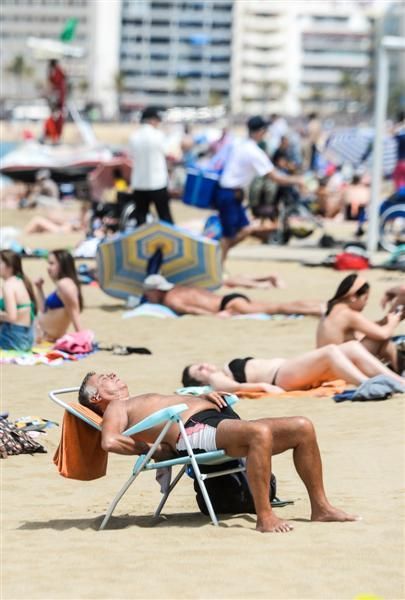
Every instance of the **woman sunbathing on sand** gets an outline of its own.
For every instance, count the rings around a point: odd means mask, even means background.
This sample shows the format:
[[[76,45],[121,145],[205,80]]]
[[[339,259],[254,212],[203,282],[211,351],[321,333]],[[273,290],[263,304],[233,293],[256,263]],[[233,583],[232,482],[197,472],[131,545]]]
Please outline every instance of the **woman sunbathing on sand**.
[[[222,368],[206,363],[193,364],[183,369],[182,382],[185,387],[191,386],[210,385],[213,389],[228,392],[233,392],[238,390],[253,391],[276,392],[309,389],[316,387],[325,382],[339,378],[344,380],[348,383],[359,385],[371,377],[381,374],[391,377],[404,384],[404,380],[385,366],[365,349],[359,342],[353,341],[338,346],[333,344],[314,350],[293,358],[256,359],[251,357],[232,360]]]
[[[45,298],[43,289],[44,281],[41,277],[34,282],[37,289],[38,303],[40,311],[37,322],[38,326],[38,337],[50,341],[54,341],[65,334],[71,322],[77,332],[81,330],[80,319],[80,313],[83,307],[83,301],[74,263],[72,256],[65,250],[54,250],[48,256],[48,274],[56,285],[56,290]]]
[[[378,322],[374,322],[364,317],[361,313],[368,301],[370,287],[366,280],[355,273],[344,278],[338,287],[334,296],[328,301],[326,313],[318,325],[316,344],[318,348],[330,344],[339,344],[351,340],[359,340],[364,347],[373,355],[390,364],[393,370],[397,372],[399,367],[396,345],[391,341],[391,336],[404,315],[402,310],[397,307],[394,312],[388,312],[386,316]]]

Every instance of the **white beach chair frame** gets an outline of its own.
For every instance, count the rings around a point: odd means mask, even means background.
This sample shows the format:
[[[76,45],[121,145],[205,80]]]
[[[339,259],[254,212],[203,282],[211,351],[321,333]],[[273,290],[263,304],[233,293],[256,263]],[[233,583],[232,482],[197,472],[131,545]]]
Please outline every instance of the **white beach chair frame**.
[[[122,434],[129,436],[160,424],[164,423],[162,430],[146,455],[142,455],[138,457],[133,467],[132,474],[113,499],[101,524],[100,530],[105,528],[118,503],[141,472],[151,471],[168,467],[182,466],[180,470],[164,494],[154,514],[154,518],[159,516],[170,494],[185,473],[188,466],[191,465],[194,472],[194,476],[199,486],[212,522],[217,527],[218,521],[205,485],[206,479],[228,474],[245,471],[245,465],[241,462],[239,467],[221,470],[210,473],[201,473],[199,465],[203,464],[212,465],[225,463],[236,459],[226,455],[225,451],[220,450],[198,454],[194,454],[189,442],[181,416],[182,412],[188,408],[186,404],[181,403],[158,411],[149,416],[127,430]],[[169,460],[154,462],[152,456],[173,423],[177,423],[180,429],[180,433],[187,449],[188,456],[176,458]],[[101,431],[102,427],[97,425],[59,397],[61,395],[78,392],[80,387],[71,387],[53,390],[49,392],[49,397],[60,406],[92,427]],[[227,395],[226,398],[229,405],[234,404],[237,400],[237,396]]]

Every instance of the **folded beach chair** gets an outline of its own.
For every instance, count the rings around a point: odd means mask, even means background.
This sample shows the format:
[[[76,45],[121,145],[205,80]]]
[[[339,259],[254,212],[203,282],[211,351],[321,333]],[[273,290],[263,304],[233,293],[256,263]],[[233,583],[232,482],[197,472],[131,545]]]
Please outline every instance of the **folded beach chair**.
[[[170,475],[167,479],[167,484],[163,491],[163,496],[153,516],[159,516],[170,494],[185,473],[191,471],[200,488],[208,510],[212,523],[217,526],[218,521],[205,485],[206,479],[223,475],[245,471],[245,466],[242,461],[238,467],[226,469],[226,463],[236,459],[228,456],[223,450],[194,454],[189,442],[181,416],[182,412],[188,408],[186,404],[181,403],[177,405],[159,410],[122,433],[129,436],[146,430],[160,424],[164,424],[161,432],[147,454],[137,457],[129,478],[112,501],[100,526],[100,530],[105,528],[118,503],[139,474],[146,471],[154,471],[161,469],[165,475],[171,467],[181,466],[180,470],[172,482],[170,484]],[[49,397],[71,415],[85,423],[94,430],[101,432],[101,417],[97,414],[79,404],[66,402],[59,397],[64,394],[78,392],[79,386],[54,390],[49,393]],[[183,438],[188,452],[188,456],[157,462],[153,462],[153,454],[173,423],[177,423],[180,429],[180,434]],[[209,465],[224,464],[224,470],[207,473],[201,473],[199,465]],[[105,475],[106,463],[106,457],[103,471],[93,477],[85,475],[77,478],[82,479],[89,479]],[[234,404],[238,399],[232,395],[227,395],[226,398],[229,405]],[[76,453],[81,451],[76,448]]]

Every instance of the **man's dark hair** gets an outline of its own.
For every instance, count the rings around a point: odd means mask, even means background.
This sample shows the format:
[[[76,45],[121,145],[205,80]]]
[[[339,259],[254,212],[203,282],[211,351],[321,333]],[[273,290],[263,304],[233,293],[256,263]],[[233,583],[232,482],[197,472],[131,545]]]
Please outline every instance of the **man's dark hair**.
[[[78,397],[78,402],[82,405],[99,414],[101,414],[99,411],[91,401],[91,399],[96,395],[97,391],[95,387],[88,384],[89,379],[96,373],[91,371],[87,373],[83,380],[79,390]]]
[[[141,115],[141,122],[143,122],[147,121],[151,119],[155,119],[160,121],[162,120],[161,113],[158,107],[152,106],[147,106],[143,111]]]
[[[190,369],[191,365],[189,365],[184,368],[182,375],[182,383],[184,387],[202,386],[201,385],[203,384],[201,382],[194,378],[190,376]]]

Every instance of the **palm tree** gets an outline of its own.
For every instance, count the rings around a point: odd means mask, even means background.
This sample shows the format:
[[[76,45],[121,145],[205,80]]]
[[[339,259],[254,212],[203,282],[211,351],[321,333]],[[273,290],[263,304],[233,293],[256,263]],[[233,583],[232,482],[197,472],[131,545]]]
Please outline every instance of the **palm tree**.
[[[117,95],[118,114],[122,113],[121,112],[121,98],[126,88],[125,79],[125,75],[123,71],[118,71],[114,76],[114,88]]]
[[[358,77],[348,70],[342,72],[340,85],[343,91],[344,100],[346,109],[350,102],[356,102],[359,104],[366,104],[366,98],[365,94],[367,91],[367,87],[366,83],[363,84],[358,82]]]
[[[23,55],[20,54],[15,56],[13,60],[9,64],[6,68],[6,71],[12,75],[15,79],[17,83],[17,94],[21,97],[22,82],[24,78],[33,76],[33,69],[26,61]]]

